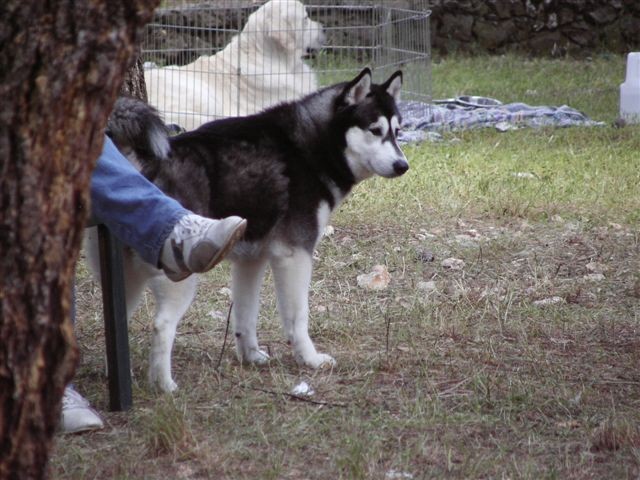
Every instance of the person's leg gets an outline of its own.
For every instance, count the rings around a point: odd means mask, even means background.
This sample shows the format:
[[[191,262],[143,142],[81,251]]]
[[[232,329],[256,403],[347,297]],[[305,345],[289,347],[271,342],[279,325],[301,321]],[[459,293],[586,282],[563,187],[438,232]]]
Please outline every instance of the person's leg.
[[[196,215],[185,209],[176,201],[166,195],[137,171],[117,149],[111,140],[107,137],[92,177],[91,192],[92,211],[97,220],[104,223],[117,238],[138,252],[145,261],[164,270],[171,280],[180,281],[195,272],[205,272],[217,264],[243,234],[247,223],[239,217],[230,217],[220,220],[213,220]]]
[[[164,270],[169,278],[176,281],[182,280],[192,273],[207,271],[220,261],[242,235],[246,227],[246,220],[239,217],[230,217],[220,220],[209,219],[196,215],[185,209],[173,199],[167,196],[138,172],[118,150],[110,139],[105,138],[105,143],[92,177],[91,191],[92,213],[98,221],[103,222],[118,239],[135,250],[146,261]],[[65,388],[61,416],[61,430],[66,434],[103,428],[102,420],[86,399],[79,394],[71,384]],[[72,320],[75,320],[75,297],[72,301]]]
[[[136,170],[133,166],[117,149],[111,140],[106,136],[104,146],[93,173],[91,187],[91,210],[97,220],[104,223],[115,236],[127,245],[135,249],[145,261],[157,266],[160,258],[160,253],[165,241],[181,218],[191,213],[174,200],[166,195]]]
[[[60,431],[63,433],[78,433],[93,430],[103,429],[104,425],[98,413],[91,407],[89,402],[77,392],[72,384],[65,386],[62,402],[60,425]],[[72,298],[70,315],[72,323],[75,328],[75,320],[76,312],[75,303],[76,299],[75,280],[72,289]]]

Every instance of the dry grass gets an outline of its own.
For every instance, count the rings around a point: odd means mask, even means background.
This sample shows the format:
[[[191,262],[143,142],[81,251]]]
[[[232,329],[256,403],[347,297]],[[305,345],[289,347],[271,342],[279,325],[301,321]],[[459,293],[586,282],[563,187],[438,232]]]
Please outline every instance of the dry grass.
[[[408,148],[412,168],[405,178],[393,182],[375,181],[362,185],[334,219],[336,233],[319,244],[311,294],[312,336],[322,350],[334,354],[339,364],[331,372],[299,369],[282,338],[269,278],[262,299],[260,338],[274,359],[267,368],[250,368],[239,365],[228,345],[216,370],[223,342],[229,299],[221,289],[229,285],[228,266],[222,265],[203,277],[197,299],[180,326],[174,354],[174,373],[181,389],[173,396],[159,395],[146,385],[146,371],[152,306],[150,297],[130,325],[135,407],[128,413],[104,413],[108,428],[101,432],[59,438],[52,462],[53,478],[240,479],[543,478],[637,478],[640,474],[640,244],[637,160],[639,129],[597,129],[452,135],[440,144]],[[106,382],[103,376],[103,342],[99,289],[80,268],[79,337],[83,359],[75,383],[102,412],[107,408]],[[374,293],[357,287],[356,276],[384,263],[393,277],[389,289]],[[314,387],[313,403],[293,398],[287,393],[302,379]],[[538,165],[547,174],[531,180],[513,180],[512,171],[533,171]],[[440,263],[449,256],[465,260],[463,270],[446,270]],[[540,307],[534,302],[559,296],[560,302]],[[427,281],[435,282],[435,290],[423,290]]]

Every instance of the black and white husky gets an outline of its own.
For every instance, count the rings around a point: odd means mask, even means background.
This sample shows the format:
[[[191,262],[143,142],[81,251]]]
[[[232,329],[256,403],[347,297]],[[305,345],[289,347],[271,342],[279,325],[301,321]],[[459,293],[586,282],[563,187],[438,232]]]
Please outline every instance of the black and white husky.
[[[373,175],[391,178],[404,174],[410,168],[397,142],[401,119],[396,105],[402,85],[402,73],[398,71],[382,84],[372,84],[371,71],[367,68],[352,80],[322,89],[296,102],[282,104],[252,116],[224,119],[206,124],[195,130],[168,139],[154,110],[131,99],[118,101],[108,129],[116,145],[160,188],[197,214],[214,218],[236,215],[249,220],[245,236],[228,256],[232,263],[232,322],[238,358],[243,362],[261,364],[268,361],[269,355],[260,349],[256,331],[260,289],[267,264],[271,267],[285,336],[299,364],[315,368],[336,363],[331,356],[317,351],[308,333],[308,293],[312,271],[312,253],[333,211],[357,183]],[[179,283],[171,282],[158,270],[132,255],[125,267],[128,312],[133,312],[145,287],[149,284],[156,299],[157,310],[154,322],[149,378],[163,390],[170,391],[177,387],[171,376],[171,352],[177,324],[194,298],[197,280],[195,275]]]

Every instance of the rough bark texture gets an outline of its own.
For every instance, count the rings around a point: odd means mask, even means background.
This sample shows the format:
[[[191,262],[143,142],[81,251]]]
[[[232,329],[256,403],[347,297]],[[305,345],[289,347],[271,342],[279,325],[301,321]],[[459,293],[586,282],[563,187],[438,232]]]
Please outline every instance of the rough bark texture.
[[[125,95],[140,99],[146,103],[148,100],[144,75],[143,62],[139,56],[136,61],[126,73],[120,92],[120,95]]]
[[[73,374],[77,353],[70,320],[70,286],[86,217],[90,174],[102,147],[104,125],[127,68],[134,57],[143,24],[148,21],[158,0],[99,0],[75,1],[5,0],[0,3],[0,444],[0,478],[41,478],[46,475],[48,455],[59,417],[59,407],[64,386]]]

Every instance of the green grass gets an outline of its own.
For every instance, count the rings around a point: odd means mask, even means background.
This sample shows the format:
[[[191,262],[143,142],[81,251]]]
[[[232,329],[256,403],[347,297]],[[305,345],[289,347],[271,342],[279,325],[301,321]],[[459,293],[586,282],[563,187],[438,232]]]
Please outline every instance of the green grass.
[[[229,267],[224,264],[203,277],[197,298],[180,326],[174,352],[174,375],[181,389],[172,396],[159,395],[145,383],[152,305],[150,296],[130,325],[135,407],[130,413],[104,413],[108,428],[99,433],[59,437],[52,463],[52,478],[108,478],[349,479],[426,478],[637,478],[640,473],[640,194],[640,127],[607,127],[446,133],[443,141],[405,147],[412,169],[399,180],[373,179],[357,187],[332,221],[337,233],[320,242],[310,296],[311,332],[320,350],[332,353],[339,363],[334,370],[314,372],[297,367],[282,336],[269,277],[265,282],[259,331],[261,344],[270,350],[274,361],[266,368],[241,367],[228,344],[216,372],[225,330],[225,320],[213,320],[212,310],[226,315],[229,299],[219,290],[229,284]],[[624,72],[622,57],[600,56],[589,61],[528,59],[509,57],[446,58],[433,65],[434,99],[468,93],[552,105],[566,103],[610,124],[617,112],[617,89]],[[79,339],[83,358],[75,383],[101,411],[107,411],[99,290],[81,266],[79,274]],[[375,293],[357,287],[356,276],[384,263],[393,279],[388,289]],[[315,388],[314,403],[291,399],[286,393],[302,379]],[[440,263],[450,256],[466,261],[462,271],[445,270]],[[560,296],[562,303],[540,307],[534,301]],[[605,278],[589,279],[596,261]],[[420,290],[420,282],[435,281],[436,291]],[[533,174],[532,179],[513,176],[519,171]]]
[[[640,183],[640,166],[638,159],[640,140],[637,128],[617,129],[608,127],[536,130],[524,129],[506,134],[487,129],[449,134],[444,142],[405,148],[412,169],[407,176],[391,182],[379,179],[357,190],[345,210],[359,217],[364,210],[371,215],[379,214],[405,221],[389,208],[389,201],[401,190],[402,194],[396,207],[427,213],[434,210],[436,215],[458,216],[472,214],[503,218],[525,218],[538,221],[559,215],[565,218],[598,223],[614,222],[633,223],[639,221],[640,199],[637,188]]]
[[[585,60],[532,58],[528,59],[510,54],[498,57],[460,57],[456,56],[440,59],[433,67],[433,90],[434,98],[446,98],[461,95],[478,95],[496,98],[504,102],[522,102],[532,105],[568,105],[586,113],[594,119],[610,122],[616,118],[620,83],[624,82],[625,62],[623,56],[607,54],[599,55]]]

